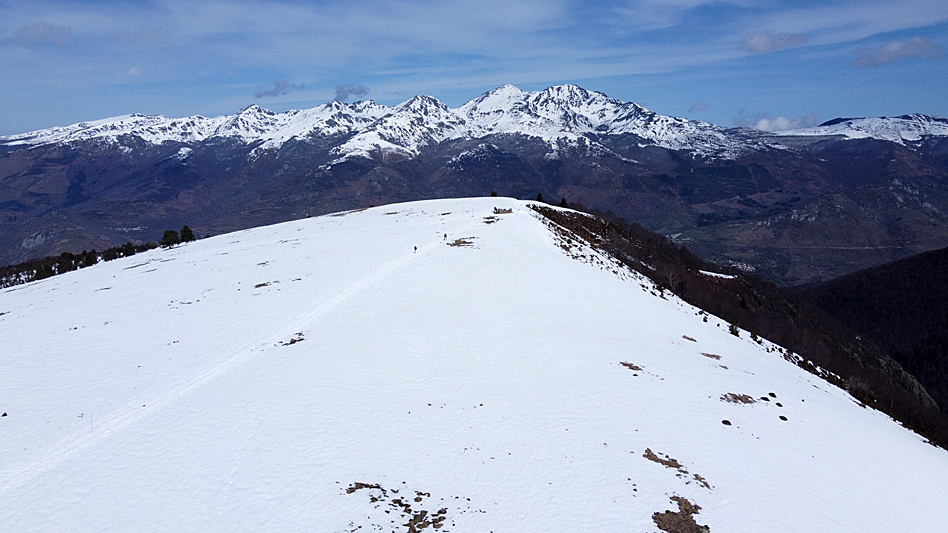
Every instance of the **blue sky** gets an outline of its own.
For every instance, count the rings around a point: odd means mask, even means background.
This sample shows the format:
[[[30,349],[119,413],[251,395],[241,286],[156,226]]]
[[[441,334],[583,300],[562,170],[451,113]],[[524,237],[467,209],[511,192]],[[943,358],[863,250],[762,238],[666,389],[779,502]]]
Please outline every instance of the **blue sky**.
[[[747,125],[770,129],[816,123],[840,116],[888,116],[917,112],[948,117],[948,0],[777,1],[640,0],[584,2],[567,0],[395,1],[196,1],[0,1],[0,135],[136,112],[171,116],[231,114],[252,103],[278,111],[314,106],[335,99],[371,99],[390,106],[418,94],[430,94],[453,107],[507,82],[529,91],[560,83],[574,83],[625,101],[634,101],[663,114],[699,119],[727,126]]]

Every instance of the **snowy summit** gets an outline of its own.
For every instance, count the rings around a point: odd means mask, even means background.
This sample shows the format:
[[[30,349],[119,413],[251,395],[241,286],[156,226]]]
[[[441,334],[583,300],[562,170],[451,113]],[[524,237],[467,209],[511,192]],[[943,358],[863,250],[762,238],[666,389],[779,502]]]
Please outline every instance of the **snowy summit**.
[[[496,197],[390,205],[242,231],[100,264],[0,292],[0,336],[3,340],[0,397],[0,523],[5,531],[403,531],[489,531],[934,532],[948,524],[948,454],[787,360],[774,345],[729,333],[727,324],[684,303],[540,217],[526,202]]]
[[[555,148],[557,142],[586,142],[598,135],[635,135],[645,143],[672,149],[689,149],[708,154],[731,154],[745,151],[759,145],[758,141],[730,138],[724,128],[709,123],[660,115],[634,103],[621,101],[574,85],[553,86],[541,91],[523,91],[510,84],[490,91],[456,109],[452,109],[431,96],[416,96],[401,104],[389,107],[369,102],[345,104],[334,101],[311,109],[275,113],[252,104],[237,114],[211,118],[197,116],[175,119],[160,116],[130,115],[1,137],[0,141],[12,145],[34,145],[98,140],[118,143],[121,136],[132,135],[156,145],[167,141],[190,143],[216,138],[228,138],[247,143],[260,143],[260,149],[276,149],[291,140],[340,136],[349,138],[333,150],[342,159],[378,152],[399,154],[408,157],[417,155],[421,147],[451,139],[477,139],[493,134],[518,134],[542,139]]]

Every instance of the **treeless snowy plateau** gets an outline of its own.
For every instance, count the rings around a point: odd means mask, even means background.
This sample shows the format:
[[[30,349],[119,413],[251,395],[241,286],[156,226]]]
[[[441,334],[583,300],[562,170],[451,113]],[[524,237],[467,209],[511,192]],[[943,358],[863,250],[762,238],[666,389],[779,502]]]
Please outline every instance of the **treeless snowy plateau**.
[[[0,412],[0,517],[5,532],[416,531],[493,532],[615,531],[808,532],[936,532],[948,529],[948,453],[783,358],[773,345],[728,333],[728,323],[691,307],[583,243],[564,252],[561,235],[523,202],[500,197],[396,204],[253,229],[124,258],[0,292]]]

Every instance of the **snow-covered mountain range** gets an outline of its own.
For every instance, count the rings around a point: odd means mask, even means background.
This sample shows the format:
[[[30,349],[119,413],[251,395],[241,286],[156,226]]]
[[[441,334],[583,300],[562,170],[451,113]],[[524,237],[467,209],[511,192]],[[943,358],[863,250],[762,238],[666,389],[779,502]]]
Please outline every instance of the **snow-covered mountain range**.
[[[453,532],[558,531],[852,532],[939,531],[948,521],[948,454],[800,367],[782,350],[689,306],[583,241],[554,228],[520,201],[498,198],[429,201],[387,206],[257,228],[112,261],[0,292],[0,376],[0,521],[5,532],[58,531],[449,531]]]
[[[200,116],[172,119],[159,116],[129,115],[4,137],[0,141],[13,145],[33,145],[99,139],[115,142],[123,135],[134,135],[156,145],[166,141],[190,143],[215,138],[233,138],[248,143],[261,143],[260,149],[277,148],[291,139],[302,140],[312,137],[352,136],[334,150],[341,158],[378,152],[393,152],[415,157],[421,147],[451,139],[475,139],[494,134],[518,134],[540,138],[554,146],[559,141],[575,142],[599,135],[636,135],[645,143],[672,149],[688,149],[709,155],[736,154],[760,145],[759,141],[735,138],[724,128],[709,123],[660,115],[634,103],[623,102],[574,85],[553,86],[541,91],[523,91],[511,85],[505,85],[486,93],[454,110],[431,96],[417,96],[392,108],[369,102],[347,104],[332,102],[310,109],[275,113],[255,105],[248,106],[235,115],[207,118]]]
[[[762,274],[788,284],[816,281],[948,245],[948,159],[948,120],[922,115],[889,118],[839,119],[815,128],[773,133],[671,117],[570,84],[528,92],[506,84],[453,109],[427,95],[390,107],[368,102],[332,102],[310,109],[276,113],[253,105],[229,116],[172,118],[130,115],[0,138],[0,264],[158,239],[164,229],[188,225],[203,234],[213,234],[348,209],[421,199],[497,194],[525,199],[541,196],[608,211],[667,235],[677,235],[696,252],[721,263],[748,264]],[[786,239],[777,252],[771,247],[775,239]]]
[[[366,101],[349,104],[331,102],[314,108],[276,113],[252,104],[236,114],[210,118],[199,116],[172,118],[134,114],[2,137],[0,142],[10,145],[36,145],[101,139],[116,143],[121,136],[134,135],[156,145],[165,142],[195,143],[214,138],[235,139],[245,143],[258,143],[261,150],[278,148],[288,141],[322,137],[345,137],[344,141],[333,149],[339,160],[376,153],[395,153],[410,157],[418,156],[420,148],[452,139],[476,139],[496,134],[516,134],[544,139],[555,150],[557,142],[594,142],[598,136],[630,134],[640,138],[642,143],[675,150],[687,150],[703,156],[730,158],[766,147],[780,146],[780,141],[704,122],[661,115],[632,102],[624,102],[569,84],[550,87],[541,91],[523,91],[511,85],[500,86],[454,109],[429,96],[417,96],[393,108]],[[948,120],[924,114],[890,118],[838,119],[813,128],[777,132],[776,136],[809,136],[842,135],[851,138],[870,137],[897,142],[916,141],[925,135],[948,136]]]
[[[817,136],[832,135],[841,135],[851,139],[869,138],[888,141],[903,144],[916,142],[928,136],[948,137],[948,119],[921,114],[912,114],[895,117],[863,118],[839,118],[824,123],[816,127],[791,130],[779,133],[783,135]]]

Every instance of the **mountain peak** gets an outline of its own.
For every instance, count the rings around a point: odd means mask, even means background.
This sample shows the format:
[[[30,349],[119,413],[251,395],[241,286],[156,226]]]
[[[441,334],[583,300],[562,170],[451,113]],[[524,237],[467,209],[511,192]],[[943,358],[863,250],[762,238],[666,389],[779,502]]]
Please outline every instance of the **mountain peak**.
[[[250,104],[242,108],[238,113],[238,115],[261,115],[272,116],[276,114],[276,113],[268,109],[262,107],[256,104]]]
[[[426,115],[432,110],[436,109],[442,111],[449,111],[449,108],[439,100],[431,96],[425,95],[417,95],[405,102],[396,106],[396,110],[401,110],[415,112],[419,112]]]

